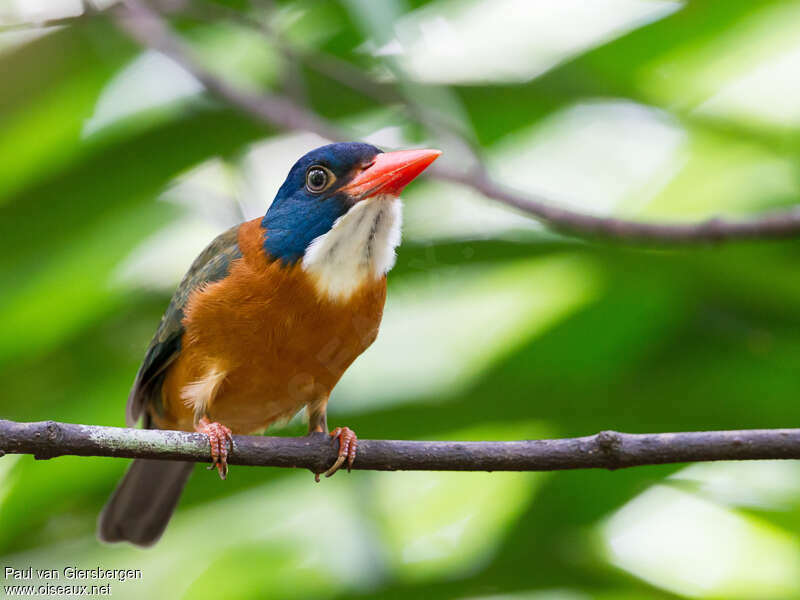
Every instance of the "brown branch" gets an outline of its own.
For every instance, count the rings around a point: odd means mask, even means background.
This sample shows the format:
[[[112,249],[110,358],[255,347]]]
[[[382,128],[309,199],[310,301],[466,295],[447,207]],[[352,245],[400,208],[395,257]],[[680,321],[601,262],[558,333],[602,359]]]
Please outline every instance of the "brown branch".
[[[285,98],[264,93],[258,94],[239,89],[202,66],[167,25],[162,18],[145,3],[137,0],[125,0],[124,5],[113,12],[117,24],[134,39],[145,46],[162,52],[189,72],[212,94],[272,127],[291,130],[303,130],[313,132],[331,140],[344,139],[343,133],[312,113],[296,106]]]
[[[773,429],[649,434],[630,434],[606,431],[588,437],[543,440],[495,442],[360,440],[354,469],[387,471],[400,470],[474,471],[544,471],[592,468],[613,469],[637,466],[702,461],[774,459],[800,459],[800,429]],[[68,424],[51,421],[27,423],[0,420],[0,453],[31,454],[42,460],[65,455],[118,457],[210,462],[210,448],[206,437],[200,434],[175,431],[147,430]],[[228,461],[232,465],[264,466],[308,469],[321,473],[335,461],[337,443],[323,433],[299,438],[252,436],[236,436]]]
[[[358,67],[338,57],[310,48],[297,46],[291,43],[273,26],[267,20],[255,18],[242,11],[206,0],[194,0],[180,13],[206,22],[223,20],[258,33],[270,42],[286,61],[307,67],[351,89],[385,104],[404,103],[404,98],[390,84],[378,81],[366,74]],[[159,6],[159,12],[164,13]]]
[[[504,203],[543,221],[554,229],[577,236],[650,244],[686,244],[718,242],[747,239],[769,239],[791,237],[800,234],[800,210],[794,208],[776,211],[742,220],[715,217],[700,223],[672,223],[642,222],[610,217],[600,217],[556,206],[537,196],[506,187],[494,180],[482,169],[465,172],[446,166],[435,165],[428,173],[432,177],[469,187],[488,197]],[[237,88],[207,69],[195,59],[158,13],[141,0],[125,0],[124,5],[114,12],[118,26],[143,45],[160,51],[173,59],[196,77],[208,92],[266,124],[283,129],[309,131],[331,140],[345,140],[353,137],[315,114],[296,106],[285,98],[267,93],[254,93]]]
[[[443,166],[434,165],[432,175],[438,178],[471,187],[485,196],[502,202],[538,218],[557,230],[574,235],[651,244],[681,244],[706,243],[748,239],[785,238],[800,235],[800,208],[774,211],[747,219],[735,220],[719,217],[714,217],[699,223],[672,223],[642,222],[616,218],[596,216],[564,208],[548,203],[546,199],[505,187],[480,171],[465,173]]]

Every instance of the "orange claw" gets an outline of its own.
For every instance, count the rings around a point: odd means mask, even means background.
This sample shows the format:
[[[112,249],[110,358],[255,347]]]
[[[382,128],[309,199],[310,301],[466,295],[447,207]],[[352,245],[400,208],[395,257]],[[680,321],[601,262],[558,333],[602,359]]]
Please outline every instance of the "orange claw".
[[[325,473],[325,477],[329,477],[339,470],[346,458],[348,473],[351,469],[356,456],[357,446],[357,436],[352,430],[347,427],[336,427],[329,435],[333,438],[338,438],[339,442],[339,448],[337,460]]]
[[[212,464],[209,467],[210,470],[216,466],[221,479],[225,480],[227,475],[228,467],[227,463],[228,451],[228,443],[233,447],[233,442],[231,430],[227,427],[217,422],[212,422],[207,417],[203,417],[198,422],[194,429],[198,432],[204,434],[208,437],[211,449]]]

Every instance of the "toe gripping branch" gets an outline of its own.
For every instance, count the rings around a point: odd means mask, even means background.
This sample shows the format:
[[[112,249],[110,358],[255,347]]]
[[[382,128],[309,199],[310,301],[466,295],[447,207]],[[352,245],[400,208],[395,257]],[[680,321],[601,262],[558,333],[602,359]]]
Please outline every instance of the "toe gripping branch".
[[[346,460],[347,462],[347,470],[349,473],[355,460],[358,444],[356,435],[349,427],[337,427],[329,434],[332,439],[338,439],[339,444],[338,455],[336,460],[332,466],[324,473],[325,477],[330,477],[340,469]],[[315,481],[320,482],[320,473],[315,473]]]
[[[207,436],[209,440],[211,451],[212,463],[209,467],[209,469],[217,468],[220,478],[224,480],[227,476],[228,468],[227,460],[228,454],[228,443],[233,449],[233,441],[231,429],[217,422],[212,422],[207,417],[203,417],[197,422],[196,431]]]
[[[212,462],[208,469],[216,468],[222,480],[226,479],[228,468],[227,459],[229,452],[229,443],[232,450],[233,446],[232,432],[229,428],[217,422],[212,422],[206,416],[197,421],[196,431],[207,436],[209,440]],[[333,465],[324,473],[325,477],[329,477],[336,473],[346,463],[348,472],[350,471],[356,456],[358,444],[356,435],[349,427],[337,427],[329,434],[332,440],[338,440],[339,446],[337,458]],[[315,473],[315,480],[319,482],[321,474]]]

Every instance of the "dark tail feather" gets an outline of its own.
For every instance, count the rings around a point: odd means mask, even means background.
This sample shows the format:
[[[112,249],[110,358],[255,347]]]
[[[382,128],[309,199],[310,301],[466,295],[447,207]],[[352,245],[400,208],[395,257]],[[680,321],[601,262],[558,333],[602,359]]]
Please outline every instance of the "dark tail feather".
[[[179,500],[182,491],[191,473],[194,463],[141,459],[136,459],[131,465],[101,513],[98,520],[98,536],[100,540],[107,542],[127,541],[142,546],[152,545],[161,537]]]

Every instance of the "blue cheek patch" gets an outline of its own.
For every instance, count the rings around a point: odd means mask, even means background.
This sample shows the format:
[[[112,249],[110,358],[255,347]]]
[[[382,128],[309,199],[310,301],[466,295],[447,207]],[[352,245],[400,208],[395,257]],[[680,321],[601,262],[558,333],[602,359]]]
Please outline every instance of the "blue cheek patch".
[[[267,255],[280,260],[285,264],[290,265],[302,258],[307,248],[314,239],[328,232],[339,217],[346,213],[349,207],[345,201],[337,195],[324,199],[319,198],[305,192],[299,192],[284,199],[279,194],[262,221],[262,226],[266,230],[263,245]]]
[[[309,245],[314,239],[328,232],[336,220],[347,212],[351,204],[346,195],[337,193],[327,197],[312,194],[305,189],[305,176],[307,168],[313,164],[321,164],[332,170],[341,181],[357,165],[365,164],[381,151],[373,146],[361,143],[337,143],[320,147],[306,154],[295,163],[277,194],[275,199],[262,221],[262,227],[266,230],[263,245],[267,255],[280,260],[285,264],[292,264],[301,259]]]

